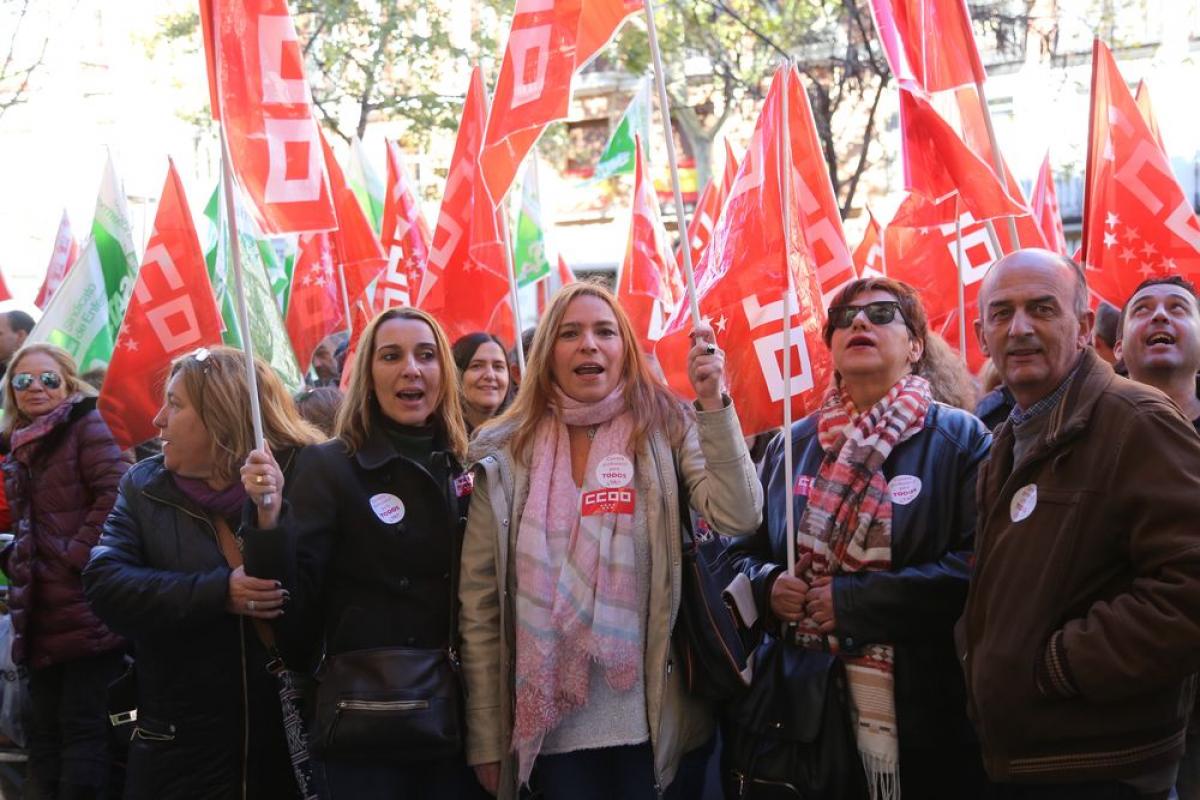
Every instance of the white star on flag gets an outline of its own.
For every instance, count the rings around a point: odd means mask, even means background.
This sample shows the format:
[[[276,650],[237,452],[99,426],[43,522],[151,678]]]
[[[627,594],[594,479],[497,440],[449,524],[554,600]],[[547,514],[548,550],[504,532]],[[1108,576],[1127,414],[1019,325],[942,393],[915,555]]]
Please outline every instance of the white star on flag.
[[[1106,216],[1106,227],[1114,227],[1118,224],[1119,220],[1118,215],[1112,212],[1108,212]]]
[[[1110,232],[1106,232],[1104,235],[1104,247],[1114,247],[1117,243],[1117,239],[1116,235]]]
[[[721,317],[714,323],[713,322],[713,326],[719,333],[724,333],[728,321],[724,314],[723,313]]]

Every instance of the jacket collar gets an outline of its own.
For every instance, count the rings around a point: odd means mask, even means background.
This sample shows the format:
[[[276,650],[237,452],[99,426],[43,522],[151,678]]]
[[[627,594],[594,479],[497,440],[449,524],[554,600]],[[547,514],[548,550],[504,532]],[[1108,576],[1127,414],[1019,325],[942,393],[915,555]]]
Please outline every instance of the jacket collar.
[[[142,487],[143,494],[155,500],[177,506],[194,515],[207,518],[209,514],[183,493],[176,485],[164,463],[164,457],[159,454],[141,461],[139,465],[146,464],[151,473],[145,480]],[[284,475],[289,475],[297,451],[293,447],[273,453]]]
[[[354,454],[354,458],[362,468],[369,471],[383,467],[395,459],[409,460],[398,451],[382,425],[378,423],[373,426],[364,443]],[[433,444],[433,456],[435,460],[442,454],[450,465],[457,465],[457,459],[447,449],[444,436],[440,429],[435,429]]]
[[[33,442],[43,438],[60,427],[76,420],[95,409],[97,401],[96,397],[75,394],[65,399],[57,408],[34,420],[28,425],[12,432],[8,449],[15,451]]]

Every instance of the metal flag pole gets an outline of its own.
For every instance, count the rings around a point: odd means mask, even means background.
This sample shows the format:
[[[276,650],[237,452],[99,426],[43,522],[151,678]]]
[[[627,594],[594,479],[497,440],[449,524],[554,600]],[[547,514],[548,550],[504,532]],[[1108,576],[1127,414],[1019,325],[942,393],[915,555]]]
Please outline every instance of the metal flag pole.
[[[794,462],[792,448],[792,405],[791,350],[792,314],[795,303],[795,290],[792,257],[793,252],[791,203],[792,199],[791,171],[792,157],[789,120],[789,104],[790,84],[793,76],[791,59],[782,68],[787,70],[783,87],[778,146],[781,195],[781,207],[784,237],[785,273],[785,288],[783,294],[783,395],[783,425],[786,535],[788,575],[794,574],[796,555],[793,484]]]
[[[343,305],[343,312],[345,316],[345,321],[346,329],[348,333],[352,331],[352,317],[351,308],[345,276],[344,262],[340,258],[337,268],[339,283],[339,287]]]
[[[683,201],[670,114],[670,104],[667,92],[665,76],[654,16],[654,0],[643,0],[647,21],[649,41],[654,64],[661,113],[662,113],[669,165],[671,174],[677,223],[677,228],[681,236],[684,273],[686,281],[693,327],[699,327],[701,321],[690,249],[686,240],[687,222]]]
[[[1007,194],[1008,188],[1007,173],[1005,169],[997,138],[991,113],[987,103],[986,95],[982,81],[977,81],[975,85],[983,113],[987,134],[991,145],[993,165],[999,181]],[[1017,228],[1014,217],[1006,217],[1011,246],[1014,251],[1020,247]],[[999,254],[1003,255],[1003,249],[998,249]]]
[[[955,200],[956,254],[956,277],[958,308],[958,324],[960,356],[965,364],[967,360],[967,349],[965,315],[966,311],[965,300],[965,288],[963,276],[963,261],[964,251],[962,233],[962,221],[959,197],[956,193]]]
[[[526,364],[522,336],[523,332],[521,318],[518,287],[516,277],[514,260],[509,227],[509,217],[507,200],[503,197],[497,210],[501,217],[501,234],[508,277],[515,332],[515,348],[519,367],[522,375],[525,374]]]
[[[229,236],[229,256],[233,266],[236,307],[245,361],[248,388],[250,396],[252,423],[256,449],[264,449],[265,445],[255,362],[245,295],[239,236],[237,226],[235,196],[233,183],[234,179],[227,136],[223,124],[219,127],[222,150],[222,183]],[[261,503],[264,507],[271,506],[271,496],[263,496]]]

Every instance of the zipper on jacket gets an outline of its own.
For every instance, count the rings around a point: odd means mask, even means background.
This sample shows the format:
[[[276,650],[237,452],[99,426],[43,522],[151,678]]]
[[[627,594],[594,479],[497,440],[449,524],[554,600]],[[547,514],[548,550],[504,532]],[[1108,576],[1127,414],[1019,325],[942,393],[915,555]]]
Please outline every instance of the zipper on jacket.
[[[662,737],[662,728],[666,716],[665,705],[665,696],[673,665],[671,655],[671,639],[680,601],[677,597],[678,582],[671,579],[671,598],[669,620],[667,631],[667,655],[663,670],[663,677],[658,698],[659,716],[657,730],[652,732],[651,743],[656,794],[660,798],[664,795],[656,757],[656,748]],[[679,504],[675,498],[665,491],[660,491],[667,513],[668,526],[667,549],[671,563],[672,579],[677,557],[681,559],[681,551],[677,554],[672,548],[672,542],[681,549],[679,538],[682,520],[671,518],[678,512]],[[665,474],[654,436],[647,441],[657,471],[660,487],[667,487],[669,478]],[[681,491],[678,479],[678,470],[675,470],[675,492]]]
[[[383,701],[351,700],[341,700],[336,703],[336,708],[341,711],[382,712],[380,713],[394,712],[424,711],[430,709],[430,702],[426,700],[405,700]]]

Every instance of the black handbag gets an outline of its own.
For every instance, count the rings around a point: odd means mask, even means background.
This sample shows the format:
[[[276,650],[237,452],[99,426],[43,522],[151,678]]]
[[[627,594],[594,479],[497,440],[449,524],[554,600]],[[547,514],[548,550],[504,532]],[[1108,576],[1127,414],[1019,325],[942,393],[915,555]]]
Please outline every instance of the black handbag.
[[[857,746],[848,699],[845,668],[838,657],[788,644],[768,636],[757,651],[755,682],[748,693],[725,708],[722,719],[722,784],[727,800],[861,800],[869,796],[866,779]]]
[[[682,581],[680,607],[672,636],[683,683],[691,694],[722,702],[738,697],[749,688],[753,672],[752,656],[759,634],[743,624],[725,596],[724,590],[738,574],[725,557],[725,546],[721,538],[700,520],[694,521],[685,481],[677,470],[677,477],[682,539]]]
[[[311,739],[314,749],[320,756],[383,759],[394,762],[420,761],[452,756],[463,749],[465,723],[460,663],[458,653],[458,586],[460,533],[453,525],[450,573],[450,610],[446,648],[412,648],[386,647],[345,652],[326,656],[317,672],[316,706]],[[453,510],[455,502],[447,492],[447,506]]]

